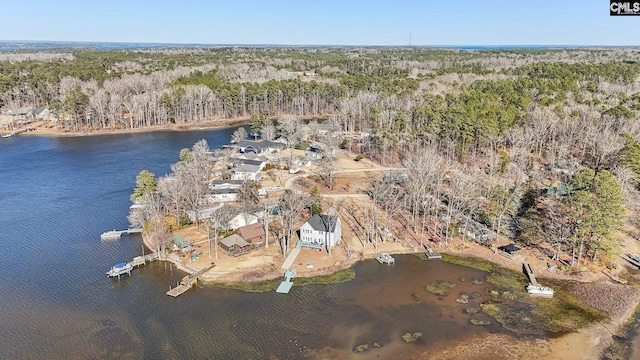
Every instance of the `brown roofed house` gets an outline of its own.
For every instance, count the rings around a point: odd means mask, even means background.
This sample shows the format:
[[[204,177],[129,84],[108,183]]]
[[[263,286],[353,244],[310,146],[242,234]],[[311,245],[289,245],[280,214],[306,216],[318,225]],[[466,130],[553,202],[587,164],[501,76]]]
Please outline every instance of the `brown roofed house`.
[[[265,233],[264,228],[261,222],[253,224],[244,226],[237,229],[237,234],[245,240],[253,245],[260,246],[264,245],[265,239]]]
[[[243,239],[237,234],[234,234],[221,240],[220,243],[221,247],[231,256],[238,256],[243,254],[249,252],[251,245]]]

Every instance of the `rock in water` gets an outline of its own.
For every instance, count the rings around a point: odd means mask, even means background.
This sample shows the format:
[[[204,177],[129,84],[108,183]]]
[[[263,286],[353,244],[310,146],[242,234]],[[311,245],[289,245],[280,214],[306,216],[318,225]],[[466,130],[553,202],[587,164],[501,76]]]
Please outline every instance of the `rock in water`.
[[[408,332],[403,335],[402,336],[403,340],[408,343],[409,342],[414,342],[418,340],[422,335],[422,333],[420,332],[416,332],[412,334]]]

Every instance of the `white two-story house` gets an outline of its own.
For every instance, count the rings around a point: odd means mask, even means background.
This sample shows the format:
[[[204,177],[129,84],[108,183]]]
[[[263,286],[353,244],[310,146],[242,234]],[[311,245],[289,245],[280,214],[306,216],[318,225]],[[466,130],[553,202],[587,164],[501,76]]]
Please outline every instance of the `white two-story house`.
[[[315,214],[304,224],[300,227],[300,239],[302,247],[318,249],[325,248],[327,244],[331,247],[339,244],[341,240],[341,222],[339,217],[331,215],[321,214]]]

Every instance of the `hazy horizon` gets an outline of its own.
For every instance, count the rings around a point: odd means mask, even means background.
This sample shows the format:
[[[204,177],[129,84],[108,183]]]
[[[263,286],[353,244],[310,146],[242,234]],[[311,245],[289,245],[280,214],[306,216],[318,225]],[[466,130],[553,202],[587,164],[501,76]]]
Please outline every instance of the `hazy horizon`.
[[[75,0],[54,3],[42,0],[26,0],[6,3],[0,15],[0,33],[15,41],[56,42],[89,42],[246,45],[250,44],[296,46],[558,46],[610,46],[619,47],[640,45],[633,35],[640,33],[640,20],[629,16],[610,16],[608,3],[598,0],[586,0],[578,3],[547,0],[507,3],[495,0],[478,1],[432,2],[401,0],[391,3],[382,0],[354,1],[293,2],[285,0],[260,1],[256,0],[237,0],[233,2],[204,2],[189,0],[178,3],[165,0],[128,2],[120,0],[104,3],[87,3]],[[24,20],[26,15],[29,21],[27,26]]]
[[[77,44],[78,45],[134,45],[160,47],[166,46],[181,47],[232,47],[236,46],[253,47],[312,47],[378,47],[401,48],[506,48],[612,48],[627,48],[640,47],[640,45],[601,45],[595,44],[591,45],[569,44],[498,44],[494,45],[476,44],[427,44],[423,45],[417,44],[406,45],[380,44],[289,44],[267,43],[220,43],[154,42],[118,41],[64,40],[14,40],[0,39],[0,50],[3,44],[40,44],[45,45],[49,44],[54,45],[60,44],[67,45]]]

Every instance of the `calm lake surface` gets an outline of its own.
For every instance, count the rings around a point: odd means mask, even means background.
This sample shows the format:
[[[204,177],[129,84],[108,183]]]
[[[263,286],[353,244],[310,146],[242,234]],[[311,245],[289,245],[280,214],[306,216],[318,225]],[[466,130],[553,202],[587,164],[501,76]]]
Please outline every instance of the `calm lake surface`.
[[[256,294],[211,287],[198,288],[175,299],[164,293],[184,275],[167,263],[157,262],[135,270],[121,281],[108,279],[104,273],[116,262],[130,260],[142,252],[140,236],[124,236],[118,241],[102,242],[99,235],[106,230],[127,228],[128,199],[140,170],[147,169],[158,175],[168,173],[170,163],[177,162],[179,150],[205,138],[213,149],[227,143],[235,128],[205,131],[169,132],[83,137],[40,137],[18,136],[0,141],[0,359],[67,359],[190,359],[409,358],[451,340],[463,341],[470,336],[491,332],[504,332],[499,326],[472,326],[464,308],[476,307],[484,294],[485,284],[475,285],[470,280],[486,278],[487,273],[438,261],[423,261],[413,256],[399,256],[394,266],[383,266],[372,260],[356,265],[356,280],[342,284],[294,287],[288,296],[273,292]],[[424,290],[426,283],[447,279],[457,284],[449,296],[440,299]],[[371,344],[375,341],[383,346],[356,355],[351,349],[360,344]],[[400,337],[404,332],[423,332],[418,342],[406,344]],[[473,296],[469,304],[459,304],[455,300],[462,292]],[[473,318],[487,320],[481,313]]]

